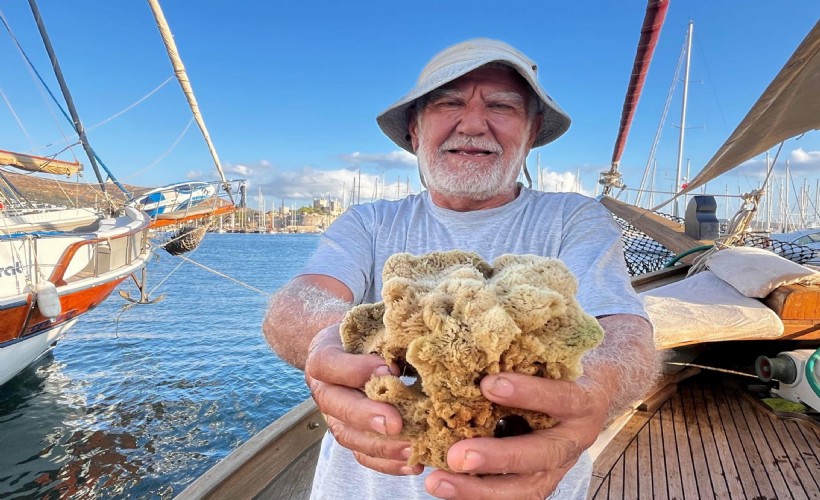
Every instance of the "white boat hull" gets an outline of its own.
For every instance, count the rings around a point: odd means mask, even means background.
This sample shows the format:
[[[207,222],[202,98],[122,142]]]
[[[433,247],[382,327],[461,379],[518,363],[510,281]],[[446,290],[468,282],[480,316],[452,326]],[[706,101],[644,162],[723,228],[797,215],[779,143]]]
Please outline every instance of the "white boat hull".
[[[42,355],[55,343],[62,338],[66,331],[74,325],[78,318],[61,323],[52,328],[10,344],[0,347],[0,385],[2,385],[35,361]]]

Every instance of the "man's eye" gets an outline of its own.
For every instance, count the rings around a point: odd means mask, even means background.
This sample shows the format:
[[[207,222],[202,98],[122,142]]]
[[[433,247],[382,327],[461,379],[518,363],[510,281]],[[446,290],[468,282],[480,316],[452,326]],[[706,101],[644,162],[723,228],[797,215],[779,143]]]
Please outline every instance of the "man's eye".
[[[491,103],[489,106],[490,108],[506,110],[515,109],[513,105],[505,103]]]

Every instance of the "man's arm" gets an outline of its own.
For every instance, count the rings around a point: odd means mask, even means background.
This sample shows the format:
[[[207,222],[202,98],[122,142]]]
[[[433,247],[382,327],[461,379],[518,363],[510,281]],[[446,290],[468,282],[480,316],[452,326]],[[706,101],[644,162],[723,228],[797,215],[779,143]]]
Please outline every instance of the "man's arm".
[[[353,294],[345,284],[332,277],[316,274],[299,276],[280,289],[271,299],[266,317],[263,323],[263,333],[268,343],[282,359],[295,367],[304,370],[310,344],[316,334],[327,326],[341,322],[345,313],[352,305]]]
[[[423,469],[421,465],[407,466],[406,461],[410,454],[409,442],[395,437],[401,432],[402,422],[400,414],[392,405],[369,400],[361,389],[374,374],[379,376],[394,373],[379,356],[346,353],[343,349],[339,332],[339,325],[346,311],[352,306],[353,294],[342,282],[324,275],[301,275],[281,289],[272,299],[263,327],[267,341],[280,357],[292,365],[305,371],[305,378],[316,404],[325,416],[331,433],[341,445],[351,450],[358,461],[369,468],[388,474],[419,474]]]
[[[598,383],[604,386],[609,397],[610,401],[607,422],[619,415],[632,403],[641,398],[656,381],[660,373],[660,357],[655,347],[652,326],[646,319],[635,315],[619,314],[597,318],[605,332],[604,338],[601,344],[587,353],[583,359],[584,373]]]

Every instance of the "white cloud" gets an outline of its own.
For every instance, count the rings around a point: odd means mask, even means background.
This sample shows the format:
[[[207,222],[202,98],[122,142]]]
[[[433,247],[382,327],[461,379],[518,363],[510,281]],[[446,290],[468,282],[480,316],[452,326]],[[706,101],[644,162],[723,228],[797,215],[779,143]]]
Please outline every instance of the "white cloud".
[[[410,153],[404,150],[397,150],[392,152],[384,154],[365,154],[358,152],[340,155],[339,158],[352,167],[357,168],[362,166],[373,167],[380,170],[401,169],[415,168],[417,164],[416,157]]]
[[[203,178],[204,172],[201,170],[190,170],[185,174],[185,178],[189,180],[200,180]]]
[[[791,155],[791,162],[797,164],[811,164],[816,166],[820,165],[820,151],[805,151],[801,148],[792,151],[790,157]]]
[[[820,170],[820,151],[806,151],[800,147],[788,153],[782,152],[774,167],[774,172],[775,176],[781,175],[786,170],[784,158],[788,158],[790,173],[792,177],[810,177],[814,178]],[[736,173],[754,180],[761,182],[765,178],[767,170],[765,155],[760,155],[743,163],[735,169]],[[770,161],[774,160],[773,154],[770,154]]]
[[[244,178],[251,177],[253,174],[253,169],[245,165],[240,164],[234,165],[230,164],[222,167],[227,176],[231,174],[240,176]],[[263,160],[262,165],[265,166],[265,162]]]
[[[257,181],[265,195],[277,199],[277,203],[284,199],[285,203],[310,201],[314,198],[327,197],[342,200],[349,204],[355,184],[356,187],[356,199],[365,202],[378,198],[394,199],[398,196],[404,196],[407,191],[407,175],[397,179],[389,179],[385,176],[354,172],[347,169],[322,170],[311,167],[304,167],[296,170],[279,171]],[[410,191],[418,192],[418,179],[413,175]]]
[[[543,191],[552,192],[578,192],[589,196],[591,194],[584,189],[581,183],[574,172],[553,172],[549,171],[545,168],[541,168],[540,181],[537,172],[530,172],[533,179],[533,188],[539,188]]]

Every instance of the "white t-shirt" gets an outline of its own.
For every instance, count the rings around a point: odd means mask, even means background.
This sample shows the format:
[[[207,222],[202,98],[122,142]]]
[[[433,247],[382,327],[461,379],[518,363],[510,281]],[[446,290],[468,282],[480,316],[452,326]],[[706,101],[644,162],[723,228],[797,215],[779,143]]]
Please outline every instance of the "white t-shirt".
[[[319,247],[301,273],[332,276],[347,285],[354,295],[355,304],[381,301],[382,269],[386,259],[395,253],[404,252],[418,255],[435,251],[458,249],[476,252],[489,262],[506,253],[548,256],[561,259],[578,279],[578,300],[584,311],[593,316],[632,314],[647,318],[641,302],[633,290],[626,270],[619,228],[608,211],[594,199],[571,193],[543,193],[522,187],[519,196],[508,204],[492,209],[468,212],[457,212],[435,206],[427,191],[396,201],[380,201],[351,207],[323,233]],[[387,497],[402,499],[432,498],[424,490],[423,481],[428,469],[420,476],[392,476],[379,473],[358,464],[350,451],[342,447],[328,434],[323,441],[311,497],[315,499],[358,499]],[[552,498],[586,498],[592,467],[589,456],[584,454],[573,469],[567,474]]]

